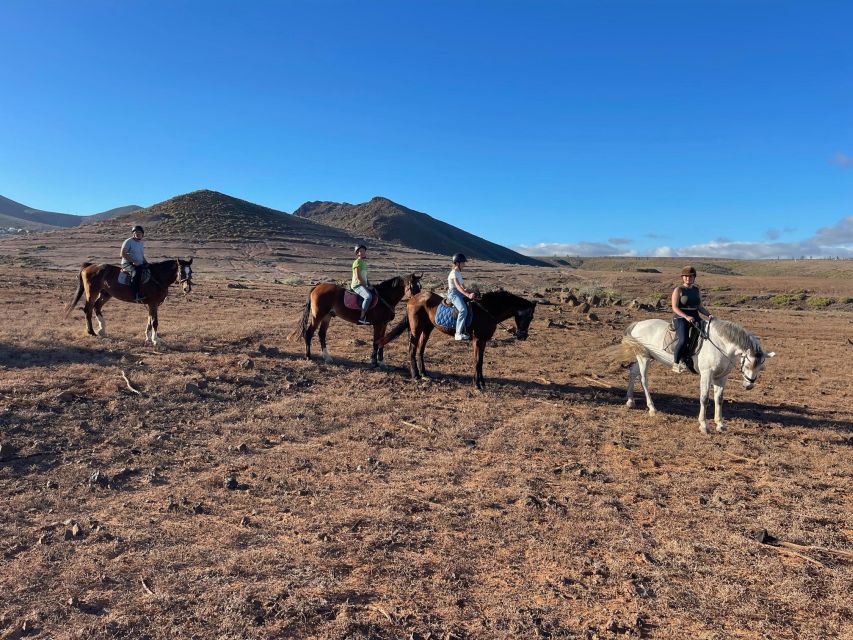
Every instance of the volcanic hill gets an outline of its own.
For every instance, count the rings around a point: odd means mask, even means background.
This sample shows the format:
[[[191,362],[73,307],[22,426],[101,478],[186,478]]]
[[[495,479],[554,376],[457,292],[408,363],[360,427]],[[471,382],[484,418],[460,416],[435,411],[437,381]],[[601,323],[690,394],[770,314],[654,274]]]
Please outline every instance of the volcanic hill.
[[[489,241],[425,214],[405,207],[383,197],[375,197],[368,202],[356,205],[324,201],[307,202],[298,208],[292,215],[350,231],[358,235],[392,242],[423,251],[449,256],[460,251],[470,257],[498,262],[541,266],[547,263],[521,254]]]
[[[36,231],[47,230],[53,228],[68,228],[99,221],[106,220],[128,214],[140,209],[138,205],[129,205],[90,215],[75,215],[35,209],[0,195],[0,226]]]

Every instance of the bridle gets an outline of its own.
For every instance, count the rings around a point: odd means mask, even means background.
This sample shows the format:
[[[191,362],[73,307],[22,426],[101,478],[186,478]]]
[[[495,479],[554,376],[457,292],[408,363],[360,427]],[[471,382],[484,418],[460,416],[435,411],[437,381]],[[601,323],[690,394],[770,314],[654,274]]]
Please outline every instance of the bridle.
[[[745,373],[745,366],[749,358],[748,357],[747,353],[741,353],[740,365],[739,370],[744,380],[751,384],[755,384],[758,378],[757,374],[753,379]],[[710,326],[711,322],[709,319],[708,324],[708,328],[702,337],[714,347],[728,362],[731,367],[734,368],[734,364],[731,358],[710,339]],[[762,354],[760,350],[755,356],[757,361]],[[700,327],[700,336],[702,333]]]
[[[190,264],[182,265],[179,259],[176,259],[177,268],[178,272],[178,284],[182,285],[187,282],[191,287],[193,285],[192,280],[192,269]]]

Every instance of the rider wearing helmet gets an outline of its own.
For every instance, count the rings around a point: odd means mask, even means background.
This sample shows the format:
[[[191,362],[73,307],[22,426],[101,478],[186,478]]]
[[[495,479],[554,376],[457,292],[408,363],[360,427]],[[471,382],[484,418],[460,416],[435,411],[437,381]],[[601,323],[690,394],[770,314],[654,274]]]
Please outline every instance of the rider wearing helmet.
[[[459,341],[466,340],[470,340],[470,336],[465,333],[468,309],[465,298],[474,299],[474,292],[467,290],[464,286],[464,280],[461,272],[467,262],[465,255],[461,253],[457,253],[452,257],[453,267],[448,276],[448,293],[447,297],[457,310],[458,314],[456,323],[455,340]]]
[[[700,321],[700,313],[706,316],[710,322],[714,316],[702,305],[700,289],[695,285],[696,273],[695,267],[687,265],[681,271],[682,284],[673,290],[671,298],[671,304],[674,315],[673,324],[677,336],[673,351],[674,361],[672,369],[676,374],[685,371],[683,362],[691,357],[682,353],[687,345],[690,326],[692,325],[698,329]]]
[[[127,272],[131,279],[131,289],[133,293],[135,301],[140,302],[144,299],[140,294],[140,284],[143,268],[147,264],[144,255],[144,250],[143,241],[144,231],[143,227],[139,225],[135,225],[132,230],[132,236],[124,241],[121,247],[121,270]]]
[[[373,296],[369,282],[368,277],[369,266],[366,259],[367,249],[365,245],[359,245],[355,247],[356,258],[352,265],[352,277],[351,286],[352,290],[362,298],[362,305],[361,314],[358,324],[365,325],[371,324],[366,318]]]

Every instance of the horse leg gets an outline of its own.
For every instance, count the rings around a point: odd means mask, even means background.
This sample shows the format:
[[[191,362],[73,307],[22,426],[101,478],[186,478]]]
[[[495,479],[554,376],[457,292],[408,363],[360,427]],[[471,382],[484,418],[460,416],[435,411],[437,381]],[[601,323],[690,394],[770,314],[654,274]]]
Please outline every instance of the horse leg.
[[[330,364],[334,361],[328,351],[326,339],[327,332],[331,319],[331,315],[327,315],[320,323],[318,332],[317,333],[321,348],[323,358],[325,363]],[[309,345],[309,357],[310,355],[310,343]]]
[[[644,356],[638,356],[637,361],[638,368],[640,379],[645,395],[649,414],[653,416],[657,412],[649,392],[647,376],[648,367],[651,361],[651,359]]]
[[[86,319],[87,325],[87,333],[92,336],[97,335],[93,328],[92,319],[92,315],[94,304],[91,300],[87,300],[84,306],[84,311]]]
[[[313,312],[309,319],[309,323],[304,332],[305,350],[305,359],[311,361],[311,344],[315,330],[316,330],[320,320]]]
[[[410,328],[411,330],[409,337],[408,354],[410,374],[412,379],[417,379],[421,377],[421,375],[416,362],[416,357],[417,347],[423,333],[417,325]]]
[[[704,370],[700,372],[700,395],[699,428],[700,432],[704,434],[708,433],[706,417],[706,405],[711,385],[711,377],[710,372]]]
[[[111,297],[111,295],[102,291],[98,299],[95,303],[94,308],[95,315],[98,323],[98,328],[97,335],[102,337],[106,335],[105,325],[105,321],[101,313],[103,306]]]
[[[726,378],[722,378],[721,380],[714,380],[713,385],[714,392],[715,414],[716,432],[721,433],[727,429],[722,419],[722,401],[723,393],[726,382]]]
[[[639,374],[639,366],[636,362],[632,362],[629,368],[629,375],[627,387],[627,396],[626,406],[630,408],[634,408],[636,404],[633,395],[636,378]]]
[[[477,390],[483,390],[485,387],[485,381],[482,372],[482,370],[485,346],[485,342],[474,337],[472,340],[475,364],[475,368],[474,385]]]
[[[151,341],[153,346],[157,347],[159,343],[159,339],[157,334],[158,324],[158,311],[156,306],[149,306],[149,320],[151,327]]]
[[[426,345],[432,331],[432,327],[431,325],[424,330],[419,339],[417,349],[418,349],[417,356],[417,366],[421,375],[426,378],[430,377],[425,370],[424,359],[424,354]]]
[[[373,324],[373,342],[371,360],[372,367],[376,367],[380,366],[380,360],[379,355],[380,347],[379,342],[384,335],[386,326],[386,324]]]

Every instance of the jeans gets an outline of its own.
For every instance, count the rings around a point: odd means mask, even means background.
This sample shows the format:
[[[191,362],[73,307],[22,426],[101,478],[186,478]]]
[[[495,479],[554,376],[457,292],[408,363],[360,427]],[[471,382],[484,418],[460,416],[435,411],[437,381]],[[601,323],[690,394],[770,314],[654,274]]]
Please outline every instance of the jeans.
[[[457,291],[450,291],[447,299],[451,301],[458,312],[456,323],[456,333],[457,335],[465,333],[468,310],[465,298]]]
[[[358,285],[352,289],[356,293],[362,298],[362,316],[364,316],[367,312],[370,307],[373,297],[372,292],[366,287],[362,285]]]
[[[677,364],[681,362],[683,358],[683,354],[682,353],[687,345],[691,324],[685,319],[680,316],[675,316],[673,322],[676,332],[676,342],[673,351],[674,363]],[[695,319],[699,319],[698,314]]]

